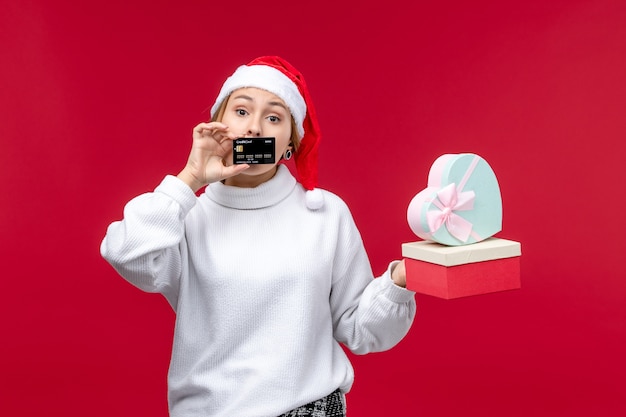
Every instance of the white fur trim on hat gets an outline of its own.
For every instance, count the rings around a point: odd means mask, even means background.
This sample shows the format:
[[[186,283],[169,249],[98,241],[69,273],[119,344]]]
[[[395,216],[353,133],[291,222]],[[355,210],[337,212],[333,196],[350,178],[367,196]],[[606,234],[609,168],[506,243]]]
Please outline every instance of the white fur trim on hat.
[[[214,115],[222,101],[228,97],[231,93],[240,88],[253,87],[262,89],[271,92],[283,100],[288,107],[295,121],[301,139],[304,135],[303,121],[305,119],[307,108],[305,101],[301,95],[296,84],[280,71],[272,67],[263,65],[242,65],[225,81],[215,102],[211,109],[211,115]]]

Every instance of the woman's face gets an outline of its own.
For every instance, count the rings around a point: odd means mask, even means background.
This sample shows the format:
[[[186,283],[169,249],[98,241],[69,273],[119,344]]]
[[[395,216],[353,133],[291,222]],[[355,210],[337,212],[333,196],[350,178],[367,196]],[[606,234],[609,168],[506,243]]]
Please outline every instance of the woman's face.
[[[230,131],[239,137],[275,137],[276,162],[272,164],[255,164],[237,176],[226,180],[228,185],[251,186],[256,186],[272,177],[276,170],[276,164],[286,149],[291,146],[290,142],[291,132],[291,114],[284,101],[272,93],[258,88],[242,88],[234,91],[229,98],[221,122],[228,126]]]

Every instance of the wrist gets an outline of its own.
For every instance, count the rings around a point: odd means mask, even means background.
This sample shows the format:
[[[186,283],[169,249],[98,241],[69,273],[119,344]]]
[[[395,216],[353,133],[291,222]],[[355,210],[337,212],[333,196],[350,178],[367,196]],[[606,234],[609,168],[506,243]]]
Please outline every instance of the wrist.
[[[195,176],[188,172],[188,171],[185,167],[177,176],[177,178],[184,182],[186,184],[191,188],[194,193],[196,192],[202,187],[207,184],[202,184]]]
[[[403,260],[393,265],[391,272],[391,279],[395,285],[400,286],[398,287],[406,288],[406,272],[404,262]]]

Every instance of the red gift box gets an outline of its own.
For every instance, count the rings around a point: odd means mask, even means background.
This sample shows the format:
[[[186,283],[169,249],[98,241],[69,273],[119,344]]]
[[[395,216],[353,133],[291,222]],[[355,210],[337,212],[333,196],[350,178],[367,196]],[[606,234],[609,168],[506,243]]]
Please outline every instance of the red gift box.
[[[514,241],[496,238],[489,238],[484,241],[468,245],[458,246],[447,246],[431,241],[421,241],[402,244],[402,253],[405,258],[407,289],[420,293],[445,299],[449,299],[521,288],[520,271],[521,243]]]

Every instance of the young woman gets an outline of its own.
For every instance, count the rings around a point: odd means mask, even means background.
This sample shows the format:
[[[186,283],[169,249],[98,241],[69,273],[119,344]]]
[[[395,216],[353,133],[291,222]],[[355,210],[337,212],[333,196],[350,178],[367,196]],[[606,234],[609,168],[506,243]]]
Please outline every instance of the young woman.
[[[144,291],[163,294],[176,313],[176,325],[168,381],[170,416],[175,417],[226,416],[345,416],[345,396],[353,382],[353,369],[340,344],[357,354],[390,349],[407,334],[415,315],[414,293],[405,289],[404,262],[392,261],[386,273],[375,279],[360,236],[346,204],[334,194],[317,188],[317,147],[320,137],[318,122],[303,76],[291,65],[280,57],[261,57],[237,69],[225,82],[211,111],[212,121],[195,126],[189,160],[177,176],[166,176],[154,191],[134,198],[125,206],[124,219],[111,224],[101,245],[101,255],[128,281]],[[298,181],[283,164],[233,164],[233,140],[239,138],[274,137],[277,159],[295,158]],[[195,193],[207,184],[199,198]]]

